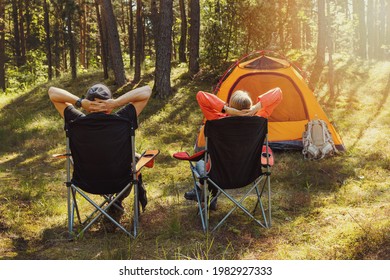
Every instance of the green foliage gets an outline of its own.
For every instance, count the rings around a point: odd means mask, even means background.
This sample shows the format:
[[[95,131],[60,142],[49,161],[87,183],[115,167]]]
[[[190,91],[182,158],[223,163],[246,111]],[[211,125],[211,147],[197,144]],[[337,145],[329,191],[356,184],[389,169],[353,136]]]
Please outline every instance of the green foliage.
[[[20,67],[10,65],[6,68],[7,86],[7,93],[14,92],[20,90],[25,90],[31,87],[36,84],[44,82],[47,78],[47,66],[45,63],[46,57],[45,53],[40,50],[37,50],[28,52],[26,64]]]
[[[202,17],[204,25],[202,33],[203,45],[201,58],[204,66],[212,71],[220,71],[225,62],[243,55],[244,54],[255,50],[264,49],[271,43],[272,35],[275,29],[274,15],[276,11],[274,5],[268,1],[252,1],[248,0],[242,1],[227,0],[221,1],[204,0],[203,4]]]

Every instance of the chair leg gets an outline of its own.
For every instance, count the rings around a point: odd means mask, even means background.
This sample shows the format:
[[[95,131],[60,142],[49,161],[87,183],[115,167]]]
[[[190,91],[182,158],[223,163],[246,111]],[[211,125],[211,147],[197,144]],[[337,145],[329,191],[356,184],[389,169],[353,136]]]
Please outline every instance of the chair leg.
[[[190,161],[189,164],[190,164],[190,168],[192,175],[194,184],[194,188],[197,200],[198,206],[198,212],[200,216],[202,225],[203,231],[206,232],[206,225],[205,216],[203,215],[202,200],[202,193],[199,193],[198,190],[197,183],[198,179],[200,176],[197,171],[195,166]]]
[[[87,224],[79,234],[78,236],[79,236],[85,232],[102,214],[118,227],[127,234],[132,237],[136,236],[132,234],[116,221],[109,215],[106,212],[107,209],[111,207],[114,202],[115,204],[115,199],[110,202],[106,207],[102,208],[101,208],[92,200],[80,190],[77,190],[80,194],[82,196],[100,212]],[[125,191],[123,189],[123,191],[121,193]]]
[[[76,212],[77,217],[80,224],[82,223],[81,218],[79,211],[77,202],[76,197],[76,191],[72,188],[71,187],[72,199],[73,199],[72,212],[74,217],[74,212]]]
[[[264,192],[265,186],[267,184],[267,180],[264,180],[264,183],[261,189],[261,192],[260,192],[258,187],[256,187],[257,201],[253,211],[253,215],[254,215],[257,207],[258,205],[261,211],[262,215],[265,225],[265,227],[269,228],[267,220],[265,213],[264,207],[262,202],[261,197],[262,196]]]
[[[257,204],[258,204],[261,211],[264,222],[266,228],[268,228],[268,224],[267,219],[265,213],[264,207],[261,199],[261,195],[262,191],[261,194],[258,189],[259,188],[256,188],[256,192],[258,196],[258,199]]]
[[[270,177],[271,176],[267,175],[267,179],[268,195],[268,204],[269,220],[269,227],[271,227],[272,223],[272,219],[271,208],[272,210],[271,203],[271,188]]]
[[[202,202],[202,193],[199,193],[197,189],[197,185],[195,183],[195,191],[197,199],[198,208],[198,212],[200,216],[203,230],[206,231],[206,224],[205,217],[203,213]]]
[[[74,203],[72,197],[73,197],[71,193],[72,191],[70,186],[67,186],[67,203],[68,221],[68,237],[71,241],[73,238],[73,233],[74,215],[74,210],[73,212],[74,207]]]
[[[77,234],[77,237],[81,236],[84,232],[90,228],[101,215],[103,215],[108,219],[116,226],[120,228],[123,232],[132,237],[136,236],[126,229],[106,212],[110,207],[114,207],[113,203],[114,204],[123,193],[133,186],[130,184],[124,188],[118,195],[118,196],[111,200],[105,197],[105,201],[99,205],[86,195],[84,192],[73,185],[69,186],[70,192],[76,192],[80,194],[85,200],[95,207],[95,210],[87,218],[83,223],[83,229]],[[74,209],[77,208],[77,202],[72,200],[75,199],[76,194],[71,195],[69,192],[68,205],[68,218],[69,234],[71,239],[75,238],[75,234],[73,230],[74,218]],[[103,207],[106,203],[107,205]]]
[[[212,232],[214,231],[223,224],[228,217],[238,208],[239,208],[245,213],[259,225],[263,227],[268,227],[262,223],[251,214],[246,208],[241,205],[242,203],[254,189],[258,187],[258,185],[261,181],[261,179],[254,184],[238,202],[231,196],[225,191],[217,186],[211,179],[208,179],[212,184],[218,188],[220,192],[224,194],[227,198],[235,204],[235,205],[225,216],[213,229]]]
[[[138,228],[139,210],[139,202],[138,195],[139,197],[138,191],[138,187],[137,180],[134,184],[134,219],[133,218],[134,227],[133,231],[134,233],[134,237],[136,237],[138,233]]]

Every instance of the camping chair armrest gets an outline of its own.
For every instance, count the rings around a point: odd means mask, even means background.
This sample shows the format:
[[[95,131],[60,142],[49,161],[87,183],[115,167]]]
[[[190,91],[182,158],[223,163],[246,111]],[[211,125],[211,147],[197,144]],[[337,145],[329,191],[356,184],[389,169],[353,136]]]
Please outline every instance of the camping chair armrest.
[[[198,152],[191,156],[186,152],[178,152],[174,154],[173,153],[173,157],[179,160],[194,161],[200,161],[198,160],[203,159],[205,152],[205,150],[201,150],[203,151]]]
[[[272,167],[274,164],[274,158],[272,149],[269,146],[268,149],[268,162],[267,159],[267,147],[264,145],[262,148],[261,159],[261,163],[263,167],[268,167],[266,166]]]
[[[54,154],[53,153],[52,158],[59,159],[63,159],[68,157],[72,155],[69,153],[64,153],[62,154]]]
[[[144,152],[139,159],[136,165],[136,171],[137,173],[145,166],[149,168],[152,168],[154,165],[154,158],[161,152],[158,150],[148,150]]]

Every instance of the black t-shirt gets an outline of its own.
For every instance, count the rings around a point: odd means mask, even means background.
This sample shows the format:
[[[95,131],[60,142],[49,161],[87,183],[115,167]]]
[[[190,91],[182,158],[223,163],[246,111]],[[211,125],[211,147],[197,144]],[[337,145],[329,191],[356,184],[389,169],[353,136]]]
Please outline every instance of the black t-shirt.
[[[133,122],[135,126],[134,129],[137,129],[138,127],[137,117],[135,107],[131,104],[129,104],[119,110],[115,113],[114,114],[120,117]],[[66,123],[68,123],[75,120],[75,119],[80,118],[88,117],[88,115],[86,115],[71,105],[71,106],[66,107],[64,111],[64,118]],[[106,114],[104,113],[91,113],[94,114]]]

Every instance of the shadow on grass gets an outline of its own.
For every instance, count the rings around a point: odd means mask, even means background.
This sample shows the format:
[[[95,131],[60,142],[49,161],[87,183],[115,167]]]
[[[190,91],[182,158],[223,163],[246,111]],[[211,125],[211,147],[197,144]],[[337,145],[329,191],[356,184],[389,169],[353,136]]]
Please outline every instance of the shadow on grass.
[[[278,202],[273,205],[275,206],[274,213],[275,218],[282,220],[287,217],[292,218],[304,215],[319,205],[313,205],[313,197],[324,195],[328,195],[339,190],[339,189],[347,179],[355,176],[355,172],[353,166],[341,156],[315,161],[303,160],[302,155],[299,151],[281,152],[276,150],[275,155],[276,164],[272,170],[271,182],[273,191],[273,200]]]
[[[360,130],[357,136],[351,146],[353,148],[357,145],[359,141],[362,137],[364,133],[370,126],[374,120],[378,117],[380,112],[385,108],[384,106],[386,103],[390,93],[390,76],[389,76],[386,87],[385,87],[381,93],[381,97],[379,101],[378,106],[371,111],[370,110],[369,116],[366,122],[365,121],[365,125],[361,126]]]

